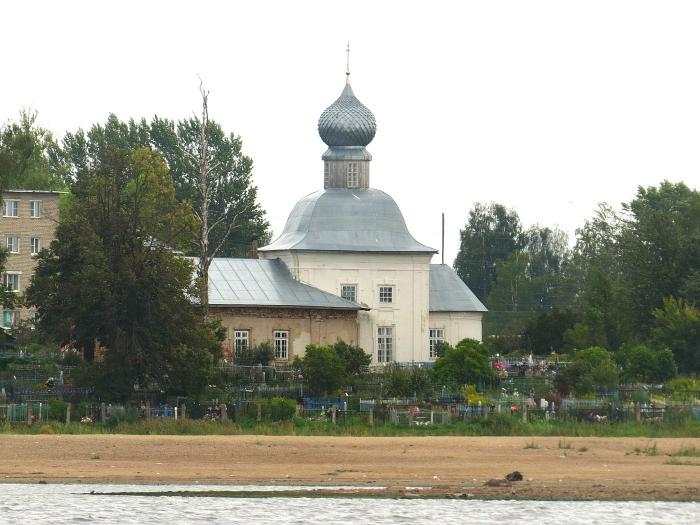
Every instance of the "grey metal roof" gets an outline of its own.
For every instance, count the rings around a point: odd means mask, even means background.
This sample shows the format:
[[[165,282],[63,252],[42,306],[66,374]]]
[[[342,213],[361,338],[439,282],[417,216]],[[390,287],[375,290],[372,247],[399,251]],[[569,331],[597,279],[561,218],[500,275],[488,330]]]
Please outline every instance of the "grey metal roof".
[[[431,264],[429,275],[429,311],[434,312],[484,312],[488,310],[485,307],[451,267],[443,264]]]
[[[322,113],[318,122],[318,131],[323,141],[329,146],[365,146],[371,142],[376,132],[376,120],[371,111],[356,98],[349,83],[347,83],[339,98]]]
[[[413,238],[407,228],[399,207],[391,197],[382,191],[369,188],[357,189],[331,188],[313,193],[303,198],[296,204],[289,217],[282,234],[268,246],[262,247],[259,251],[284,251],[289,250],[406,253],[438,253],[435,249],[422,245]]]
[[[229,258],[214,258],[209,271],[209,301],[211,306],[252,306],[333,309],[359,310],[368,308],[295,280],[284,263],[278,259],[270,260]]]

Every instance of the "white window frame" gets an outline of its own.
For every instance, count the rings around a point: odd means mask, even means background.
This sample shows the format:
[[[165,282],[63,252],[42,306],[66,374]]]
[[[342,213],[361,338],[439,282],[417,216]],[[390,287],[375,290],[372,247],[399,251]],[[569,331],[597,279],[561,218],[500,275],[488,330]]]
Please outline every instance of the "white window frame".
[[[379,285],[379,304],[394,304],[395,289],[394,285]]]
[[[30,240],[30,251],[31,255],[38,255],[41,249],[41,239],[38,237],[31,237]]]
[[[5,247],[9,253],[16,254],[20,254],[20,237],[17,235],[5,235]]]
[[[330,186],[330,163],[328,162],[324,162],[324,188],[326,188]]]
[[[275,360],[289,360],[289,330],[273,330],[273,336],[275,355]]]
[[[11,271],[6,271],[3,275],[3,286],[8,290],[12,292],[19,292],[21,288],[21,272]],[[9,285],[9,276],[16,278],[16,288],[11,288]]]
[[[347,188],[355,188],[359,187],[359,170],[357,162],[349,162],[347,165]]]
[[[14,199],[3,199],[3,217],[14,218],[19,218],[20,200]],[[12,211],[14,214],[8,213]]]
[[[438,358],[435,349],[438,342],[445,342],[444,328],[429,328],[429,357],[432,359]]]
[[[20,314],[19,310],[3,310],[2,327],[9,328],[18,324]],[[9,322],[5,323],[6,315]]]
[[[393,361],[394,336],[393,326],[377,326],[377,363],[388,363]]]
[[[341,291],[340,296],[344,299],[349,300],[353,302],[357,302],[357,288],[358,288],[357,284],[345,283],[340,285]]]
[[[239,357],[241,352],[250,349],[250,330],[246,329],[234,329],[234,356]]]
[[[30,200],[30,218],[41,218],[43,210],[43,204],[41,200]],[[36,205],[36,210],[34,209]]]

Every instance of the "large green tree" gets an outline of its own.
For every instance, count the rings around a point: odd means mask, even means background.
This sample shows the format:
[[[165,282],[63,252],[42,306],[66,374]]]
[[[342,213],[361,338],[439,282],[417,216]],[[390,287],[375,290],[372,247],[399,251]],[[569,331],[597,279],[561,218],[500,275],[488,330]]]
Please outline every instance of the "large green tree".
[[[519,217],[516,212],[496,203],[476,203],[470,211],[465,227],[460,232],[460,248],[454,263],[454,269],[481,301],[486,301],[496,280],[497,261],[504,261],[515,251],[523,247],[522,229]]]
[[[488,349],[483,343],[470,339],[464,339],[454,347],[448,347],[445,351],[444,355],[436,360],[433,371],[436,382],[447,385],[479,384],[492,378],[494,374],[490,361]]]
[[[40,254],[35,276],[28,290],[28,301],[37,308],[37,321],[44,330],[58,341],[72,342],[83,350],[89,361],[97,344],[104,353],[104,360],[94,364],[91,377],[100,392],[114,398],[127,398],[137,388],[149,388],[155,385],[162,390],[195,395],[206,385],[211,359],[221,351],[212,326],[206,323],[199,306],[193,304],[192,263],[173,252],[190,244],[197,227],[189,204],[178,202],[166,165],[158,153],[147,149],[125,149],[106,144],[95,156],[95,162],[76,171],[68,207],[62,214],[51,247]]]
[[[672,351],[679,369],[683,373],[700,373],[700,310],[696,307],[681,299],[667,298],[663,303],[663,307],[653,310],[653,321],[651,333],[651,339],[658,346],[668,348]]]

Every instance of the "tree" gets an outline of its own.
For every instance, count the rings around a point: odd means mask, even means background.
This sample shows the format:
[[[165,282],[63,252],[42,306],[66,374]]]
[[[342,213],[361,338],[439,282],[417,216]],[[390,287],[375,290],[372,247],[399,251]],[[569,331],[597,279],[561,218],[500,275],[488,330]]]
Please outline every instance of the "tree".
[[[464,339],[454,347],[447,348],[443,356],[436,360],[433,370],[436,381],[446,385],[461,385],[482,383],[492,378],[494,374],[490,361],[488,350],[485,345],[478,341],[470,339]]]
[[[571,310],[555,310],[550,312],[544,312],[529,321],[526,325],[523,335],[525,345],[528,350],[535,354],[547,354],[552,352],[561,353],[564,348],[564,334],[573,327],[577,319],[576,313]]]
[[[491,292],[492,287],[496,280],[496,265],[499,260],[504,261],[514,251],[522,248],[522,230],[519,218],[516,212],[496,203],[476,203],[469,213],[469,217],[464,229],[460,231],[460,248],[454,263],[454,269],[480,300],[485,301]]]
[[[572,392],[580,396],[613,390],[617,387],[619,380],[619,372],[612,353],[601,347],[592,347],[576,351],[571,363],[555,377],[555,384],[557,389],[563,396]]]
[[[663,301],[663,306],[653,311],[653,323],[651,331],[651,341],[659,347],[668,348],[672,351],[680,373],[700,373],[700,310],[682,299],[668,298]]]
[[[636,344],[628,344],[622,346],[619,351],[615,354],[615,358],[621,370],[621,378],[627,382],[664,382],[674,377],[677,371],[673,353],[667,348],[657,349],[649,346]]]
[[[196,395],[206,386],[212,359],[220,355],[220,344],[214,326],[205,322],[199,306],[192,303],[192,262],[172,252],[188,245],[195,234],[196,223],[188,204],[178,202],[165,164],[158,153],[144,148],[132,150],[106,146],[96,153],[95,165],[78,170],[67,208],[61,216],[51,247],[40,254],[34,278],[27,293],[30,304],[36,306],[38,324],[57,341],[74,343],[90,362],[96,345],[104,355],[104,360],[90,365],[90,377],[100,392],[113,398],[127,398],[138,388],[158,388],[164,391]]]
[[[354,384],[357,379],[366,373],[372,358],[360,348],[349,345],[341,340],[332,345],[324,346],[308,345],[303,358],[296,357],[293,364],[294,368],[301,372],[311,391],[316,394],[324,394],[335,391],[342,387]]]

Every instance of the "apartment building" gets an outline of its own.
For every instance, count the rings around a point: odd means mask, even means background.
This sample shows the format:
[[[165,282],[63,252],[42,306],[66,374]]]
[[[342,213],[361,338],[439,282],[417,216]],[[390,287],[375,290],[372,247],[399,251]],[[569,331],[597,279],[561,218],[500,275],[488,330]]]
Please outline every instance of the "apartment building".
[[[36,256],[42,248],[48,248],[54,236],[59,214],[59,197],[65,192],[29,190],[8,190],[2,193],[2,216],[0,220],[0,239],[9,254],[2,277],[2,285],[19,294],[24,294],[29,285],[36,263]],[[31,315],[31,309],[2,310],[2,327],[8,327]]]

